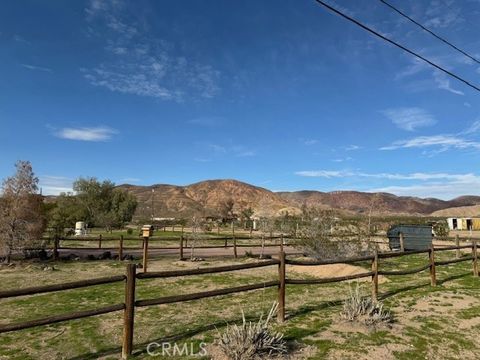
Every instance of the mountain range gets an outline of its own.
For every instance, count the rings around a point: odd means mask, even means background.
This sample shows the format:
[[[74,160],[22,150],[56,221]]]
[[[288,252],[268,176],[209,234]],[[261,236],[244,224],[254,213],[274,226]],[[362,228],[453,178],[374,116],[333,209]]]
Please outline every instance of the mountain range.
[[[359,214],[371,212],[377,215],[418,215],[425,216],[434,213],[444,215],[450,212],[459,213],[450,209],[472,209],[476,205],[480,205],[480,196],[462,196],[451,200],[398,196],[388,193],[370,193],[354,191],[345,191],[323,192],[310,190],[287,192],[273,192],[267,189],[235,180],[207,180],[185,186],[159,184],[148,186],[142,186],[125,184],[118,187],[135,195],[138,202],[136,217],[150,218],[151,216],[164,218],[175,217],[189,217],[196,213],[201,213],[207,216],[216,216],[227,201],[231,200],[234,204],[233,211],[238,214],[245,208],[251,207],[257,216],[278,216],[287,211],[291,214],[300,213],[303,205],[312,206],[328,209],[333,209],[350,214]]]

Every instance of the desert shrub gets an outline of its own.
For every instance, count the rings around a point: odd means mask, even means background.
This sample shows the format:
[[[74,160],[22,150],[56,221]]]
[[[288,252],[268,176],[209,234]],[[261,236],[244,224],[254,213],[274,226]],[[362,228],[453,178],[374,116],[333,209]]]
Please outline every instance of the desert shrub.
[[[287,352],[286,343],[281,333],[270,331],[270,323],[277,309],[278,304],[274,303],[267,316],[264,320],[263,314],[256,323],[247,322],[242,310],[242,317],[243,321],[241,325],[228,325],[223,334],[219,334],[218,343],[222,351],[228,359],[235,360],[257,360],[264,359],[269,356],[277,354],[283,354]]]
[[[132,228],[128,228],[126,232],[127,232],[128,235],[132,235],[133,233],[133,229]]]
[[[359,256],[373,253],[373,244],[364,237],[364,241],[361,239],[345,239],[342,231],[337,228],[341,221],[334,211],[303,207],[302,209],[303,215],[302,227],[299,229],[297,243],[302,249],[305,254],[319,260],[329,260]]]
[[[388,310],[384,309],[382,302],[374,302],[371,298],[362,296],[359,284],[358,283],[354,289],[350,288],[350,292],[349,297],[345,300],[341,314],[342,318],[348,321],[352,321],[361,322],[367,325],[387,324],[393,322],[393,316]]]
[[[448,237],[449,233],[449,229],[448,224],[446,220],[440,220],[442,221],[438,221],[433,224],[433,231],[436,237],[440,239],[445,239]]]

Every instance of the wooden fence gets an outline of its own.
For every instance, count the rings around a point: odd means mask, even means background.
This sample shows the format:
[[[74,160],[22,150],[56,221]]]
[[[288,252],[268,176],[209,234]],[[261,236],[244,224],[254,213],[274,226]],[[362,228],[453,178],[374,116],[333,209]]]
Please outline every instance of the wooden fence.
[[[284,245],[294,245],[294,240],[283,235],[275,236],[265,236],[264,238],[254,237],[239,237],[235,236],[229,237],[201,238],[197,239],[198,242],[205,241],[221,241],[222,245],[193,245],[194,241],[190,237],[152,238],[124,238],[123,235],[118,238],[104,238],[101,234],[96,238],[74,238],[56,239],[53,243],[53,255],[56,260],[59,255],[59,250],[78,250],[91,249],[116,250],[118,254],[119,259],[123,259],[124,254],[126,250],[142,250],[144,255],[144,259],[148,259],[148,250],[178,250],[179,258],[184,259],[184,249],[207,249],[232,248],[235,259],[238,253],[237,248],[248,247],[279,247],[282,251]],[[81,247],[61,246],[62,241],[81,242],[96,243],[97,247]],[[178,241],[179,246],[151,246],[151,243],[166,241]],[[135,241],[139,242],[141,246],[137,247],[127,246],[124,245],[125,241]],[[104,247],[104,241],[118,242],[118,247]],[[238,243],[237,240],[245,240],[252,241],[252,243]],[[276,243],[264,243],[272,240]],[[190,246],[187,245],[190,240]]]
[[[436,248],[432,246],[428,249],[402,252],[378,253],[368,256],[322,261],[304,261],[286,258],[285,252],[281,251],[278,259],[267,260],[255,263],[195,269],[137,273],[136,264],[128,264],[126,268],[126,274],[67,283],[14,290],[0,291],[0,299],[75,289],[98,285],[125,282],[125,296],[124,303],[111,305],[95,309],[65,314],[13,324],[0,325],[0,333],[4,333],[14,331],[71,320],[94,316],[123,310],[124,314],[122,349],[122,358],[125,359],[132,354],[135,317],[135,308],[183,302],[274,287],[278,287],[278,307],[277,318],[279,322],[285,322],[285,294],[287,285],[310,285],[332,283],[367,277],[371,277],[372,299],[377,302],[379,285],[378,280],[379,275],[392,276],[407,275],[429,270],[431,285],[436,287],[436,267],[467,261],[472,261],[473,275],[478,277],[477,242],[473,241],[471,245],[455,246]],[[229,272],[248,269],[262,268],[271,266],[278,266],[278,280],[194,293],[149,299],[136,299],[135,292],[137,281],[147,279],[169,278]],[[316,279],[297,279],[287,278],[287,265],[317,266],[332,264],[366,262],[371,262],[371,271],[346,276]],[[428,254],[428,263],[419,267],[405,270],[391,271],[381,270],[380,259],[408,256],[415,254]],[[435,261],[435,253],[441,251],[461,250],[471,248],[471,256],[463,256],[449,260]]]

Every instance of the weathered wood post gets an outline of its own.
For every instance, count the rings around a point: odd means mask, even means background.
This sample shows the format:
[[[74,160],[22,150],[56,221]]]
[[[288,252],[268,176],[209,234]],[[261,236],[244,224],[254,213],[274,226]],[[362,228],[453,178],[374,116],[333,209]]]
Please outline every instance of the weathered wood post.
[[[148,237],[144,237],[143,246],[143,272],[145,273],[147,272],[148,262],[148,242],[149,238]]]
[[[477,246],[477,240],[473,240],[472,248],[473,266],[473,276],[477,277],[479,276],[478,265]]]
[[[376,303],[378,300],[378,250],[379,249],[375,248],[374,253],[374,257],[372,261],[372,265],[371,268],[373,273],[372,276],[372,301]]]
[[[435,264],[434,247],[433,243],[432,243],[429,250],[429,257],[430,267],[429,265],[431,281],[431,286],[436,286],[436,273]]]
[[[456,233],[455,240],[455,246],[458,247],[460,246],[459,237],[458,233],[457,235]],[[457,259],[461,257],[460,249],[456,249],[456,257]]]
[[[238,257],[237,250],[237,243],[236,238],[234,235],[233,242],[234,258],[237,258]]]
[[[124,239],[123,235],[120,236],[119,245],[119,251],[118,255],[119,257],[119,261],[122,261],[123,259],[123,245]]]
[[[279,253],[279,261],[280,261],[278,269],[279,277],[278,300],[277,321],[281,323],[285,321],[285,304],[286,282],[286,256],[283,251]]]
[[[280,242],[280,252],[282,252],[283,254],[284,250],[284,235],[282,232]]]
[[[122,359],[126,359],[132,354],[133,346],[134,319],[135,301],[135,293],[136,271],[136,264],[128,264],[126,270],[125,302],[124,317],[123,341],[122,346]]]
[[[184,243],[183,235],[181,235],[180,240],[180,245],[179,252],[180,260],[183,260],[184,256],[183,255],[183,241]]]
[[[58,236],[56,236],[54,237],[54,241],[53,258],[54,260],[58,260],[59,254],[58,250],[59,246],[59,240]]]
[[[98,244],[98,248],[101,249],[102,247],[102,236],[100,233],[99,237],[98,242],[99,240]]]
[[[404,234],[400,232],[399,234],[400,248],[401,252],[404,252],[405,251],[404,240]]]

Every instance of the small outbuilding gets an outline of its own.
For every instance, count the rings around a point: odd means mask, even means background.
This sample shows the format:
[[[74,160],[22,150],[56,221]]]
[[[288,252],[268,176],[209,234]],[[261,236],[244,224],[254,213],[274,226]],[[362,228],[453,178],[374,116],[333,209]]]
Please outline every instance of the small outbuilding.
[[[394,225],[387,231],[387,236],[389,240],[389,246],[391,250],[396,251],[401,250],[401,245],[400,241],[401,233],[403,236],[404,250],[421,250],[429,248],[431,246],[433,237],[432,226],[426,225]]]
[[[480,230],[480,218],[471,218],[463,217],[455,218],[451,217],[453,218],[447,218],[447,222],[450,230]]]

